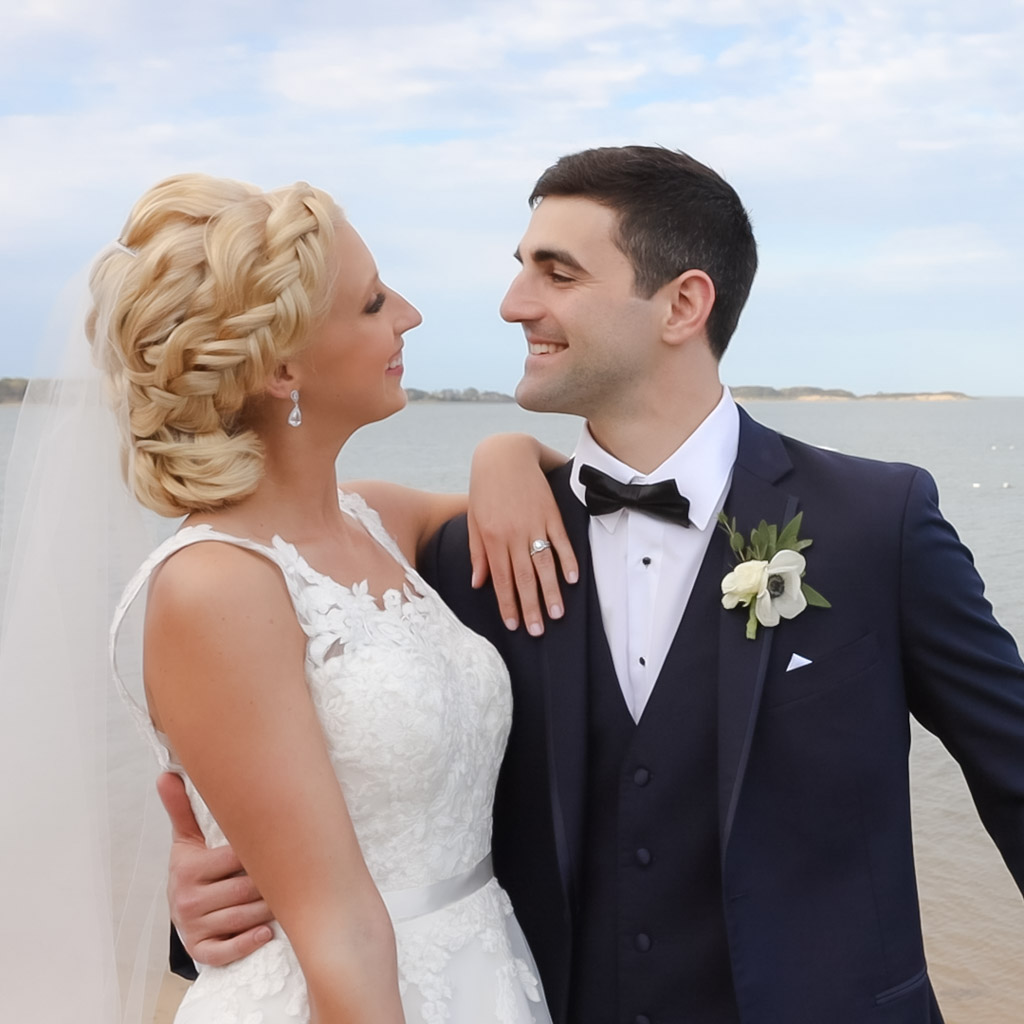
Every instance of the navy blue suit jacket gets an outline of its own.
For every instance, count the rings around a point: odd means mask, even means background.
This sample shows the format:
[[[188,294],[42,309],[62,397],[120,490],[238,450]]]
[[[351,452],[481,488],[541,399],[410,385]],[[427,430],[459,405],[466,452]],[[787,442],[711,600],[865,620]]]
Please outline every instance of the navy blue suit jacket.
[[[762,519],[780,525],[802,510],[808,582],[829,599],[831,609],[808,608],[798,617],[745,639],[746,610],[720,610],[718,649],[718,776],[707,780],[717,791],[725,911],[734,982],[744,1024],[932,1024],[941,1020],[925,969],[912,850],[908,770],[909,712],[940,738],[962,767],[983,822],[1024,892],[1024,667],[1012,637],[996,623],[969,553],[938,511],[935,483],[919,468],[841,456],[783,437],[742,414],[739,450],[726,510],[745,534]],[[465,519],[454,520],[438,533],[424,572],[464,622],[496,643],[511,671],[515,711],[495,807],[494,860],[537,958],[556,1021],[564,1018],[568,997],[582,830],[586,735],[586,589],[590,568],[586,512],[568,489],[568,468],[553,473],[552,484],[581,566],[581,583],[563,589],[566,614],[538,639],[504,629],[492,594],[471,591]],[[717,591],[693,593],[689,601],[721,602]],[[812,663],[787,672],[794,652]],[[717,585],[732,561],[708,577]],[[657,685],[674,685],[664,671]]]

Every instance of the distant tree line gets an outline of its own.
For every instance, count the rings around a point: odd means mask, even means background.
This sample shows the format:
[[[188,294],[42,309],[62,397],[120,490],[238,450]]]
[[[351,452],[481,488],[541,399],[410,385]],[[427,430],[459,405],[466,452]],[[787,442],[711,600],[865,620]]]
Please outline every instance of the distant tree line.
[[[911,399],[934,398],[963,399],[970,398],[964,393],[955,391],[908,393],[877,392],[873,394],[859,395],[843,389],[825,389],[807,386],[788,387],[779,389],[762,386],[740,386],[729,388],[735,399],[752,401],[773,399],[782,400],[792,400],[812,398],[847,399]]]
[[[737,399],[751,401],[772,399],[789,400],[808,398],[854,399],[863,398],[888,398],[892,399],[930,397],[968,398],[965,394],[958,392],[943,392],[931,394],[901,393],[880,393],[860,396],[846,390],[809,387],[792,387],[779,389],[760,386],[740,386],[731,388],[732,393]],[[429,391],[409,387],[406,391],[409,401],[514,403],[512,396],[496,391],[472,388]],[[0,404],[21,402],[28,382],[25,378],[0,378]]]
[[[467,402],[494,402],[509,403],[514,402],[512,396],[492,390],[479,390],[475,388],[455,389],[444,389],[436,391],[427,391],[410,387],[405,390],[410,401]],[[16,403],[22,401],[28,382],[25,378],[0,378],[0,403]]]
[[[739,399],[756,400],[761,399],[793,399],[811,396],[853,399],[857,397],[853,392],[840,389],[826,389],[804,386],[792,387],[779,389],[761,386],[742,386],[729,388],[733,395]]]
[[[444,389],[430,392],[410,387],[405,389],[409,401],[473,402],[495,402],[510,403],[515,401],[513,397],[499,392],[487,390],[481,391],[475,388],[457,389]]]
[[[28,381],[23,378],[0,378],[0,404],[16,403],[21,401],[27,388]]]

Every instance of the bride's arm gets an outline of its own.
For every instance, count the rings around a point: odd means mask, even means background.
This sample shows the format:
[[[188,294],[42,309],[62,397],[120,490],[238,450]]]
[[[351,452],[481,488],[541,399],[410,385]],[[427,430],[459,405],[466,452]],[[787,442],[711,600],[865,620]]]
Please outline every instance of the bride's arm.
[[[147,606],[145,648],[147,694],[152,714],[293,945],[308,986],[313,1021],[401,1022],[394,935],[386,909],[365,865],[342,794],[331,765],[303,674],[305,642],[279,571],[259,556],[228,545],[206,543],[179,551],[155,574]]]
[[[436,531],[450,518],[467,511],[474,587],[482,586],[490,574],[504,621],[511,630],[518,627],[520,607],[528,630],[536,636],[544,630],[538,587],[550,617],[560,618],[562,606],[555,555],[564,578],[571,583],[578,577],[578,566],[544,473],[564,464],[566,457],[527,434],[497,434],[482,440],[474,452],[469,496],[426,492],[378,481],[345,482],[343,488],[358,492],[380,513],[383,523],[415,565]],[[532,558],[529,545],[537,538],[550,540],[552,547]]]

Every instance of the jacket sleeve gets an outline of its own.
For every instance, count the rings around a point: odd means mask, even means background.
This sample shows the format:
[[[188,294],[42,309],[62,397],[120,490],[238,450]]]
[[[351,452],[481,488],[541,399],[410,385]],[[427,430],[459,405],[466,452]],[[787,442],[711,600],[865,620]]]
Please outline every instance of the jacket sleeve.
[[[997,845],[1020,890],[1024,893],[1024,665],[1012,636],[997,623],[970,554],[939,510],[936,485],[927,473],[919,469],[909,490],[903,526],[900,587],[901,637],[908,703],[917,720],[938,736],[961,767],[983,823]]]

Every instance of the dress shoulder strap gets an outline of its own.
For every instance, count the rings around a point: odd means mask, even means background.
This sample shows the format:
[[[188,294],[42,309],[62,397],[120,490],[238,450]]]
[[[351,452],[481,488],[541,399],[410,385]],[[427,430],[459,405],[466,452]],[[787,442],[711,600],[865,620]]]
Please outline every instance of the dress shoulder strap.
[[[393,538],[386,530],[377,511],[368,505],[360,494],[344,491],[339,488],[339,507],[358,521],[371,536],[407,571],[415,571]]]
[[[159,545],[142,563],[126,586],[115,608],[109,631],[108,652],[113,681],[120,696],[127,706],[137,726],[152,747],[162,770],[181,770],[172,758],[167,744],[156,730],[145,706],[131,694],[123,679],[117,663],[117,650],[120,631],[127,613],[156,568],[177,551],[202,541],[221,541],[259,553],[276,564],[281,564],[275,550],[248,539],[220,532],[204,524],[183,528]]]

